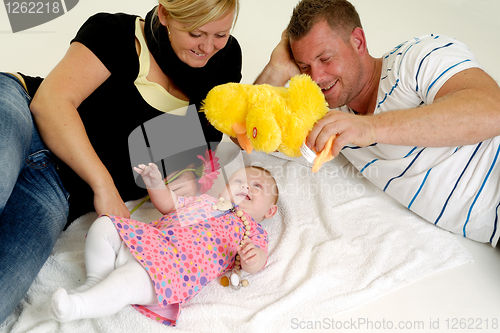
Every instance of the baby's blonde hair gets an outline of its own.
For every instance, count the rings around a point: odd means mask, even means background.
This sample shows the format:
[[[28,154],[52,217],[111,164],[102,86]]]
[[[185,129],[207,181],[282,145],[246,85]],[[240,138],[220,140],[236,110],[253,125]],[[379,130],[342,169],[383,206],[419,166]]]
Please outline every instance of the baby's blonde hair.
[[[239,0],[159,0],[159,4],[161,4],[173,19],[185,25],[187,27],[181,30],[192,31],[212,21],[218,20],[226,15],[231,11],[234,10],[235,14],[234,22],[236,22],[239,11]],[[158,13],[158,6],[153,15],[157,17]],[[156,26],[152,28],[158,28]]]
[[[279,197],[279,189],[276,180],[272,175],[271,172],[263,167],[255,165],[251,165],[246,167],[247,168],[251,168],[259,170],[263,172],[266,176],[270,178],[274,181],[274,185],[272,186],[273,190],[273,193],[275,196],[274,204],[277,204]]]

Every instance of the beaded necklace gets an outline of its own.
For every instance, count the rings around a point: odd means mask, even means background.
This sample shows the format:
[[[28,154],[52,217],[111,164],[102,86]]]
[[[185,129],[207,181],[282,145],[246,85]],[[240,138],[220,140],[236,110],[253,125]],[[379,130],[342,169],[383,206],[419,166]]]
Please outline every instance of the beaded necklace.
[[[240,242],[240,246],[243,247],[250,234],[250,227],[249,222],[244,214],[242,210],[236,209],[230,201],[225,201],[224,197],[220,197],[219,202],[215,205],[212,206],[213,210],[226,211],[231,210],[229,211],[235,212],[237,217],[239,217],[245,226],[245,233],[243,237]],[[247,279],[241,280],[241,267],[240,256],[236,255],[234,267],[229,275],[229,278],[225,275],[221,277],[220,282],[222,286],[226,287],[230,285],[235,288],[239,288],[240,286],[245,287],[249,285],[249,283]]]

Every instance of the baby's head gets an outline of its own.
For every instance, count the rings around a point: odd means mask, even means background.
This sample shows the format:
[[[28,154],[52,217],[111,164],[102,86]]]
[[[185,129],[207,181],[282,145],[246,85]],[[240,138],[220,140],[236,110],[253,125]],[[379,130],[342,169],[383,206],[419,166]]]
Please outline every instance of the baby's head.
[[[275,180],[268,171],[260,167],[250,166],[238,170],[233,173],[220,196],[235,203],[242,210],[249,215],[258,223],[265,219],[270,218],[277,212],[278,188]]]

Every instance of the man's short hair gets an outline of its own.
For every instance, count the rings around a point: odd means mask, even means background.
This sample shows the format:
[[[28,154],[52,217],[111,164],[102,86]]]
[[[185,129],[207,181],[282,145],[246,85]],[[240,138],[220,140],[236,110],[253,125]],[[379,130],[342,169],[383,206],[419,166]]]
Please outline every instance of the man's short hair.
[[[302,0],[294,9],[287,29],[288,37],[293,40],[299,40],[308,34],[316,23],[325,20],[333,31],[338,32],[347,43],[353,30],[358,27],[362,28],[361,22],[358,14],[354,6],[349,2],[345,0]]]

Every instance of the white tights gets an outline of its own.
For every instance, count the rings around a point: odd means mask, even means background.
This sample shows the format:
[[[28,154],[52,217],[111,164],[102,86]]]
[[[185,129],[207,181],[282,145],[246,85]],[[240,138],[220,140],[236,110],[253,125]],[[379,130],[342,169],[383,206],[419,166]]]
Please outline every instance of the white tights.
[[[105,317],[116,313],[129,304],[151,305],[158,304],[156,293],[149,275],[145,269],[135,259],[126,245],[121,239],[112,221],[104,216],[97,219],[90,228],[87,236],[85,248],[85,261],[87,276],[86,283],[72,291],[67,292],[64,288],[59,288],[52,296],[49,312],[52,317],[60,322],[67,322],[80,319]]]

